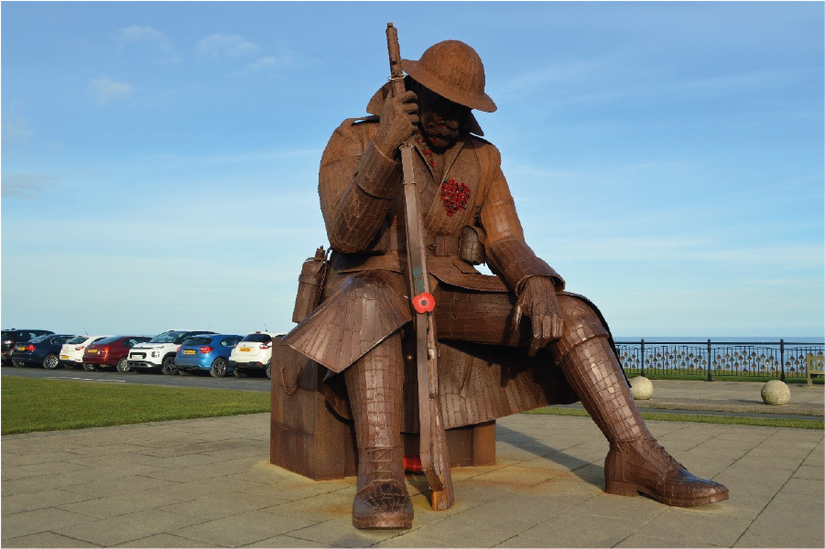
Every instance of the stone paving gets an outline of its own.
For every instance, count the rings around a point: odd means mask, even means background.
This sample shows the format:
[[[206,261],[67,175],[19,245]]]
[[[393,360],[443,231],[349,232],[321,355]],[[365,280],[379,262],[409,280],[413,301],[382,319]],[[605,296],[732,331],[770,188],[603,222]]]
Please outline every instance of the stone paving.
[[[416,512],[412,530],[363,531],[352,528],[350,514],[355,478],[316,482],[269,464],[268,414],[260,414],[2,437],[2,547],[730,547],[825,547],[825,482],[825,444],[822,430],[790,429],[651,421],[647,423],[660,442],[695,474],[724,482],[732,492],[729,500],[700,508],[670,508],[643,497],[631,498],[604,494],[603,461],[609,446],[589,417],[518,415],[499,420],[497,428],[497,461],[495,466],[453,469],[457,504],[447,511],[432,511],[423,492],[427,484],[418,476],[407,477]],[[807,399],[810,406],[822,406],[823,387],[793,388],[792,402]],[[698,385],[681,388],[654,381],[654,397],[674,392],[668,398],[689,398]],[[758,384],[740,383],[739,392],[719,399],[719,405],[748,396]],[[724,388],[713,383],[700,385],[703,398]]]

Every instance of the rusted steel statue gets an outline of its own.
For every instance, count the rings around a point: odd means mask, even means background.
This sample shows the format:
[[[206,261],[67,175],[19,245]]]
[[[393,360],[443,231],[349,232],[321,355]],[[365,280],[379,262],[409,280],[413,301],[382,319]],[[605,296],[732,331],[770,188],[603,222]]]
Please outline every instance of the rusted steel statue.
[[[318,304],[304,303],[308,315],[284,338],[288,345],[329,369],[327,401],[341,414],[354,420],[358,453],[358,482],[352,510],[353,524],[359,528],[410,528],[413,514],[402,465],[401,430],[421,430],[422,463],[434,494],[433,508],[447,508],[453,501],[442,430],[482,422],[540,406],[580,401],[611,444],[604,466],[607,493],[632,496],[642,493],[671,506],[697,506],[727,499],[727,487],[692,475],[660,446],[645,425],[633,401],[606,323],[592,302],[565,291],[565,280],[527,246],[496,147],[486,140],[471,110],[494,112],[497,106],[485,92],[485,72],[478,54],[465,43],[448,39],[427,49],[418,61],[401,60],[405,78],[396,67],[397,47],[391,25],[388,31],[393,77],[368,102],[369,117],[345,120],[333,133],[321,160],[319,190],[321,207],[332,251],[326,266]],[[404,402],[405,364],[412,356],[417,363],[418,415]],[[481,275],[472,265],[486,263],[496,276]]]

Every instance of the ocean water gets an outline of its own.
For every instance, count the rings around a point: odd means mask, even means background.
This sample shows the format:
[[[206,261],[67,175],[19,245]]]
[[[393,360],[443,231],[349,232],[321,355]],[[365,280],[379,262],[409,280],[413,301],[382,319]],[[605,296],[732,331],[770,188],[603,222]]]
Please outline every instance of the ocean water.
[[[642,338],[646,344],[668,343],[679,344],[706,344],[710,338],[712,345],[723,344],[774,344],[779,345],[783,338],[786,344],[825,344],[825,336],[813,337],[780,336],[774,337],[759,336],[753,337],[731,336],[693,337],[674,336],[662,337],[647,337],[643,336],[639,337],[635,336],[627,337],[614,335],[614,339],[617,344],[628,343],[639,343]]]

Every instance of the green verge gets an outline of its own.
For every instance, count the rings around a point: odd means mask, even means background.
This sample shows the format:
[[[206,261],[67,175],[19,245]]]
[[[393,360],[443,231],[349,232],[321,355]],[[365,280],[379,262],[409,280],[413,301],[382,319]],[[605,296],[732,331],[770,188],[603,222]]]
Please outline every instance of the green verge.
[[[724,416],[682,413],[662,413],[641,411],[644,420],[661,421],[688,422],[755,426],[776,427],[780,428],[825,429],[825,421],[817,419],[812,420],[783,418],[771,418],[736,416]],[[577,409],[555,408],[546,407],[533,410],[524,413],[528,414],[589,417],[589,415],[585,410]]]
[[[4,376],[0,388],[2,406],[1,435],[110,426],[140,423],[270,412],[270,392],[190,388],[175,388],[141,385],[55,380],[47,380],[8,376]]]
[[[645,377],[651,380],[671,380],[694,381],[707,381],[707,376],[700,374],[657,373],[650,371],[645,371]],[[713,373],[713,381],[720,381],[743,382],[759,382],[763,383],[773,380],[778,380],[779,376],[739,375],[730,375]],[[794,377],[786,376],[785,383],[789,385],[795,385],[802,386],[807,384],[807,379],[804,377]],[[641,375],[639,371],[626,371],[627,377],[631,379]],[[812,380],[813,383],[819,385],[825,383],[825,378],[818,377]]]

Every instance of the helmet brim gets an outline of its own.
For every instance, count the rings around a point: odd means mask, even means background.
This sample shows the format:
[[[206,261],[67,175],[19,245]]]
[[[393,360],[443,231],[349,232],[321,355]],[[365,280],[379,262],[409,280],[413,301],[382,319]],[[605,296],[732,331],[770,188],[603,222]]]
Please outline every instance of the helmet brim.
[[[485,112],[494,112],[498,109],[494,102],[486,93],[476,94],[469,94],[455,88],[437,77],[428,71],[420,62],[406,59],[402,59],[401,64],[404,71],[412,78],[430,90],[454,102],[467,107]]]

